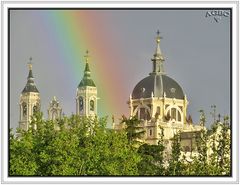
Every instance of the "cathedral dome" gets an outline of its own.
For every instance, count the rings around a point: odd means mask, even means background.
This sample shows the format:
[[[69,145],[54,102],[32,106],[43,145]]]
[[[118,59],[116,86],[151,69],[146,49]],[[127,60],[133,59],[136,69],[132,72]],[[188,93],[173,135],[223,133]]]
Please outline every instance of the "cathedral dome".
[[[171,78],[166,75],[162,74],[151,74],[151,75],[145,78],[138,83],[135,87],[132,93],[132,97],[133,99],[148,98],[152,97],[152,92],[154,97],[164,97],[164,92],[166,97],[167,98],[173,98],[180,99],[184,99],[184,95],[183,91],[181,87],[175,80]]]
[[[138,83],[135,87],[132,93],[132,98],[135,99],[145,98],[158,97],[163,97],[180,99],[184,99],[184,94],[182,89],[180,85],[173,79],[167,76],[164,71],[163,63],[165,60],[160,48],[160,42],[161,38],[159,35],[159,31],[156,33],[158,34],[156,39],[157,47],[152,59],[151,59],[153,63],[153,70],[148,77],[145,78]]]

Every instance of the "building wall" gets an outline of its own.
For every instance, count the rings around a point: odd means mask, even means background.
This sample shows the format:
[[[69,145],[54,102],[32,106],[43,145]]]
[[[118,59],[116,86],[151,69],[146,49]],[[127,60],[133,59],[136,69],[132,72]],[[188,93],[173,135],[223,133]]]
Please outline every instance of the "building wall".
[[[39,93],[31,92],[27,92],[29,93],[25,93],[21,94],[20,99],[20,104],[19,102],[20,110],[20,117],[19,126],[21,129],[28,130],[29,126],[29,124],[31,121],[31,116],[33,116],[34,110],[34,108],[38,107],[37,108],[39,111],[40,109],[40,98]],[[25,103],[27,108],[26,115],[25,117],[23,114],[24,110],[22,109],[24,108],[23,106]],[[34,107],[35,106],[37,107]]]
[[[77,115],[79,115],[92,116],[97,115],[97,89],[96,87],[86,86],[87,87],[82,87],[77,89],[76,104],[76,111]],[[84,110],[80,111],[80,105],[79,98],[82,97],[83,99],[83,109]],[[91,100],[94,104],[94,109],[91,109]]]

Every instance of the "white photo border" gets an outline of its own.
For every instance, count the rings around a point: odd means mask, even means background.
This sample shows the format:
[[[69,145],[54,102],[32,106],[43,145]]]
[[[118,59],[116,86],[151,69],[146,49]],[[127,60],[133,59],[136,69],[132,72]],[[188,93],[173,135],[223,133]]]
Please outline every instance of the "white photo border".
[[[1,183],[8,184],[80,184],[131,184],[155,184],[159,183],[164,184],[239,184],[239,122],[240,118],[239,113],[239,34],[239,1],[233,1],[165,1],[103,1],[58,1],[1,1],[1,51],[1,73],[0,77],[1,85],[0,97],[1,111],[0,110],[1,123]],[[8,97],[9,99],[8,78],[9,73],[8,64],[8,32],[8,8],[207,8],[232,8],[232,89],[232,118],[231,116],[232,124],[232,177],[8,177],[8,118],[9,114],[8,109]]]

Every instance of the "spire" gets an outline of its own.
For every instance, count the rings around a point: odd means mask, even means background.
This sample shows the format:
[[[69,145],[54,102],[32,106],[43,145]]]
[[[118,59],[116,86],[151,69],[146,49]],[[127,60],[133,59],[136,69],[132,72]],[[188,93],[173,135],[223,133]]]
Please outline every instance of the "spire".
[[[86,64],[85,67],[85,71],[83,72],[90,72],[89,63],[88,65],[89,57],[89,52],[87,49],[86,53],[85,57],[84,55]]]
[[[31,60],[32,62],[32,57],[30,57],[29,60],[28,64],[29,70],[28,79],[32,78],[33,80],[34,78],[32,72],[32,64]]]
[[[157,46],[156,50],[155,55],[160,56],[161,54],[160,43],[160,39],[161,41],[162,37],[160,37],[160,33],[158,29],[157,34],[156,40]]]
[[[91,75],[89,64],[89,57],[90,59],[89,55],[89,51],[87,49],[86,53],[85,57],[84,55],[86,65],[85,66],[84,74],[83,78],[80,83],[78,87],[87,86],[94,86],[95,88],[95,85],[92,79],[91,80],[91,76],[90,73]]]
[[[30,62],[28,64],[29,70],[32,70],[32,64],[31,60],[32,62],[32,57],[29,58]]]
[[[31,60],[32,62],[32,57],[30,57],[29,60],[28,65],[29,71],[27,79],[27,83],[25,87],[22,92],[22,93],[29,92],[39,92],[35,85],[34,80],[33,74],[32,71],[32,64]]]
[[[159,29],[157,32],[156,42],[157,44],[156,50],[154,54],[152,59],[151,59],[153,63],[153,72],[149,74],[163,74],[164,72],[163,64],[164,58],[161,51],[160,46],[160,42],[162,38],[160,35]]]

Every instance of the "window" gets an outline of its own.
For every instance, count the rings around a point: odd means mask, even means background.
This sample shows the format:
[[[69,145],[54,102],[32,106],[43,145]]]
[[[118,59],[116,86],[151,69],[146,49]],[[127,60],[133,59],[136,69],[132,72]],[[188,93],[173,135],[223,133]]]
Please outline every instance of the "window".
[[[22,104],[23,116],[23,117],[27,116],[27,105],[28,104],[24,103]]]
[[[181,122],[181,112],[175,108],[173,108],[169,110],[166,117],[166,120],[170,120],[168,119],[174,120],[178,122]]]
[[[181,115],[179,111],[178,112],[178,120],[180,123],[181,119]]]
[[[172,108],[171,111],[171,118],[176,120],[176,108]]]
[[[82,111],[83,109],[83,98],[81,96],[79,99],[79,110]]]
[[[37,111],[38,113],[38,106],[36,105],[34,105],[33,109],[33,113],[34,115]]]
[[[146,111],[147,118],[145,119],[150,120],[151,118],[149,112],[146,110]]]
[[[157,110],[158,115],[160,115],[160,107],[158,105]]]
[[[94,111],[94,101],[92,100],[90,100],[90,111]]]
[[[150,129],[149,132],[149,136],[152,136],[152,129]]]
[[[155,118],[158,119],[160,115],[160,107],[158,105],[157,110],[155,114]]]
[[[140,119],[145,119],[145,108],[140,108]]]

